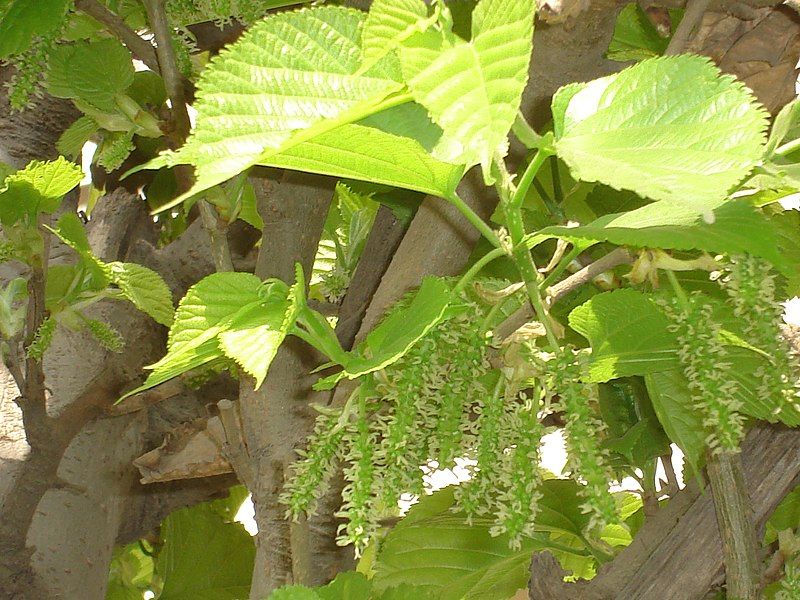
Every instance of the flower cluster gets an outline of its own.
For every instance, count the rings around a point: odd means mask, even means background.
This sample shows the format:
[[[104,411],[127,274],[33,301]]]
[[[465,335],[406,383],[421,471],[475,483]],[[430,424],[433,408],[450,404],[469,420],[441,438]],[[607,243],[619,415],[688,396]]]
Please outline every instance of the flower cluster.
[[[179,25],[188,25],[208,21],[213,21],[221,27],[235,20],[247,25],[264,16],[268,10],[274,6],[274,2],[270,0],[168,0],[166,5],[168,14],[172,23]]]
[[[699,292],[689,296],[683,304],[677,297],[663,306],[671,322],[669,329],[676,335],[678,342],[678,356],[684,371],[695,408],[701,416],[707,436],[706,443],[713,453],[737,451],[744,434],[744,419],[740,412],[741,403],[737,396],[738,385],[731,376],[727,350],[720,340],[720,327],[714,315],[714,307]]]
[[[757,392],[759,397],[778,399],[776,417],[789,405],[798,406],[798,379],[797,374],[800,370],[800,360],[780,331],[783,308],[776,298],[774,275],[770,271],[770,265],[762,259],[748,255],[731,256],[725,287],[746,339],[752,345],[768,353],[771,358],[771,364],[765,364],[755,374],[759,381]]]
[[[281,501],[288,506],[288,516],[296,518],[303,512],[314,513],[316,501],[327,492],[330,478],[334,472],[345,431],[344,427],[340,426],[338,415],[327,413],[318,416],[313,434],[309,437],[307,450],[298,450],[300,458],[293,466],[293,476],[289,478]]]
[[[40,361],[52,342],[57,325],[56,320],[52,317],[47,317],[41,324],[37,330],[34,338],[27,348],[26,352],[28,357],[35,360]]]
[[[548,384],[547,389],[554,407],[561,406],[566,420],[565,437],[568,460],[567,467],[571,473],[584,481],[583,494],[584,498],[583,511],[591,515],[589,530],[599,529],[616,519],[616,508],[613,498],[608,490],[609,481],[613,480],[613,474],[607,460],[607,453],[601,446],[600,435],[606,427],[594,412],[598,402],[597,384],[587,383],[582,380],[585,354],[565,346],[548,361]]]
[[[125,343],[120,333],[115,329],[103,321],[95,320],[86,320],[86,326],[92,335],[103,347],[112,352],[119,353],[123,350]]]

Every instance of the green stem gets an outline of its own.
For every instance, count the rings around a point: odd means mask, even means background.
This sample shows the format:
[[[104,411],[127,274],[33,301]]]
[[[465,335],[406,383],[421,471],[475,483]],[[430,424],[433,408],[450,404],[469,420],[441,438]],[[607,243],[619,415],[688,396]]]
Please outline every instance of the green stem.
[[[667,276],[672,286],[681,307],[685,312],[689,312],[689,301],[685,292],[679,282],[674,272],[670,270],[666,270]]]
[[[554,351],[556,351],[561,347],[553,330],[549,315],[546,310],[539,290],[538,279],[538,273],[529,250],[523,246],[518,246],[514,252],[514,258],[518,269],[525,283],[525,287],[537,318],[544,326],[546,331],[548,341]]]
[[[475,228],[494,246],[498,248],[501,246],[500,240],[495,233],[483,219],[478,215],[460,198],[456,192],[453,192],[447,199],[455,205],[456,207]]]
[[[465,274],[461,278],[456,285],[454,289],[454,294],[460,294],[465,288],[483,268],[496,259],[506,255],[506,251],[501,248],[495,248],[486,254],[473,264]]]
[[[557,204],[560,205],[563,201],[563,193],[561,185],[559,168],[558,164],[558,160],[556,156],[551,156],[550,163],[554,195]]]
[[[544,150],[540,149],[528,165],[520,179],[519,183],[510,198],[509,207],[513,209],[521,208],[522,204],[531,184],[537,175],[539,170],[550,154]]]
[[[543,136],[539,135],[530,125],[521,113],[518,112],[515,121],[512,126],[512,131],[519,141],[529,149],[538,148],[542,145]]]

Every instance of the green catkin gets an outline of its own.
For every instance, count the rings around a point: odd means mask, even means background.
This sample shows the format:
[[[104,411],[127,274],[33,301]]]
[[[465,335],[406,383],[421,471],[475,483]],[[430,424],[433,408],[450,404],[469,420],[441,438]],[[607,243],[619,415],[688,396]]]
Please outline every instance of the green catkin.
[[[10,91],[8,97],[10,105],[13,110],[22,110],[32,106],[32,98],[42,96],[44,80],[41,73],[46,72],[49,56],[61,34],[61,30],[57,29],[52,32],[35,39],[30,47],[24,52],[11,58],[9,62],[15,67],[15,72],[6,85]]]
[[[56,328],[56,320],[52,317],[47,317],[40,325],[37,330],[33,340],[27,348],[27,356],[33,360],[41,361],[44,354],[51,345]]]
[[[737,385],[729,373],[730,366],[726,361],[729,353],[719,339],[720,326],[714,319],[713,308],[698,292],[687,297],[685,306],[681,306],[677,298],[673,298],[672,303],[665,305],[665,311],[671,322],[669,329],[676,335],[678,342],[678,356],[688,382],[694,406],[701,416],[707,436],[705,441],[712,453],[733,452],[738,451],[740,443],[744,436],[744,419],[740,412],[741,404],[736,395]]]
[[[538,513],[538,503],[541,497],[540,486],[542,481],[540,467],[540,445],[544,430],[538,415],[539,400],[522,395],[518,398],[513,410],[506,413],[508,421],[506,429],[514,434],[513,445],[504,453],[502,470],[509,478],[507,485],[498,495],[496,521],[491,531],[492,535],[506,534],[509,538],[509,543],[512,548],[518,550],[521,546],[523,536],[534,535],[534,519]]]
[[[119,353],[123,351],[125,344],[124,338],[118,331],[106,323],[98,320],[86,320],[86,326],[92,335],[103,347],[112,352]]]
[[[725,281],[725,288],[730,298],[734,313],[741,324],[746,341],[767,352],[772,358],[772,364],[763,366],[754,374],[759,380],[757,392],[759,397],[780,399],[775,416],[779,416],[782,409],[789,405],[798,406],[798,385],[797,374],[800,369],[800,361],[788,342],[781,334],[780,325],[784,308],[775,298],[775,276],[770,272],[771,266],[765,260],[749,255],[731,256],[729,267],[729,276]]]
[[[346,429],[338,424],[338,415],[322,414],[317,417],[313,434],[309,438],[307,450],[298,451],[300,459],[291,466],[292,471],[281,499],[288,508],[287,515],[295,519],[303,512],[314,514],[317,501],[328,491],[330,479],[334,472]]]
[[[346,523],[341,526],[337,542],[341,545],[354,544],[357,556],[365,548],[376,529],[376,521],[374,509],[374,475],[373,452],[375,440],[365,411],[362,403],[362,409],[355,423],[351,423],[345,436],[345,444],[349,449],[346,459],[349,464],[344,469],[345,486],[342,492],[342,510],[336,515],[345,519]]]
[[[473,399],[484,396],[487,392],[478,380],[488,371],[488,363],[485,357],[486,345],[486,338],[480,335],[479,324],[475,318],[477,310],[472,310],[453,320],[442,333],[440,342],[447,357],[443,384],[439,390],[440,405],[436,435],[430,438],[436,441],[437,448],[433,448],[432,456],[437,456],[440,468],[451,468],[455,463],[455,459],[463,453],[464,431],[469,428],[469,413],[465,409]]]
[[[598,404],[597,384],[582,382],[582,356],[569,347],[564,347],[548,364],[551,381],[551,392],[557,395],[565,413],[566,423],[564,432],[568,459],[567,468],[584,481],[582,510],[590,515],[589,530],[598,530],[616,519],[616,506],[608,489],[609,482],[614,478],[606,458],[606,453],[601,447],[599,435],[604,429],[604,424],[595,415],[592,407]]]
[[[456,496],[459,506],[465,513],[469,519],[492,512],[494,507],[495,490],[499,487],[500,464],[499,460],[505,448],[501,433],[505,408],[503,395],[504,381],[500,377],[493,392],[480,399],[475,410],[478,416],[476,425],[477,447],[475,453],[476,464],[472,479],[466,484],[459,487],[456,491]]]

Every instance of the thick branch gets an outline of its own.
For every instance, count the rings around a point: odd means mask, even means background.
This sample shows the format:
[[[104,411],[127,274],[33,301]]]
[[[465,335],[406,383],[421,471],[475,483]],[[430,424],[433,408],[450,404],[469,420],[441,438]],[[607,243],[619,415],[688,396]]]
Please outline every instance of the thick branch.
[[[760,597],[760,583],[761,577],[758,551],[759,547],[752,518],[753,509],[746,485],[740,455],[736,453],[724,453],[708,457],[707,470],[713,495],[716,517],[722,539],[726,578],[726,594],[728,598],[739,600],[756,600]]]
[[[137,59],[142,61],[146,66],[155,72],[159,72],[159,67],[155,51],[151,45],[128,26],[123,19],[96,0],[75,0],[75,7],[102,24],[122,42]]]

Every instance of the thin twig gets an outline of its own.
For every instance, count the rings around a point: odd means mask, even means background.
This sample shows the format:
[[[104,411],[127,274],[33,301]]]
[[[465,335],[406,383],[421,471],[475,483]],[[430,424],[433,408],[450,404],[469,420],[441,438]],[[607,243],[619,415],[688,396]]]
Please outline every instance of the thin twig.
[[[683,17],[664,53],[666,55],[676,55],[682,53],[685,49],[691,37],[699,25],[703,16],[710,4],[710,0],[688,0],[687,6]]]
[[[141,61],[151,70],[159,73],[159,66],[154,49],[151,44],[142,38],[125,23],[123,19],[96,0],[76,0],[75,7],[102,24],[121,41],[136,58]]]
[[[156,54],[168,96],[170,100],[172,120],[175,134],[183,141],[189,134],[191,124],[187,108],[181,72],[178,67],[176,54],[172,42],[171,28],[166,15],[164,0],[144,0],[150,26],[156,42]]]
[[[188,112],[182,74],[178,68],[176,55],[172,42],[171,28],[166,15],[164,0],[143,0],[156,42],[156,52],[167,92],[171,103],[172,131],[178,145],[184,142],[188,136],[191,128],[191,123]],[[234,269],[224,226],[220,222],[215,210],[206,200],[201,199],[198,203],[203,225],[210,237],[212,253],[217,271],[233,271]]]
[[[617,266],[633,262],[634,256],[627,250],[623,248],[618,248],[560,282],[548,288],[548,299],[551,304],[605,272]],[[506,338],[533,317],[532,309],[526,304],[512,314],[495,329],[495,338],[501,340]]]
[[[668,453],[660,456],[666,479],[666,485],[660,491],[661,495],[665,495],[672,496],[680,490],[680,486],[677,477],[672,461],[673,453],[671,449]]]

